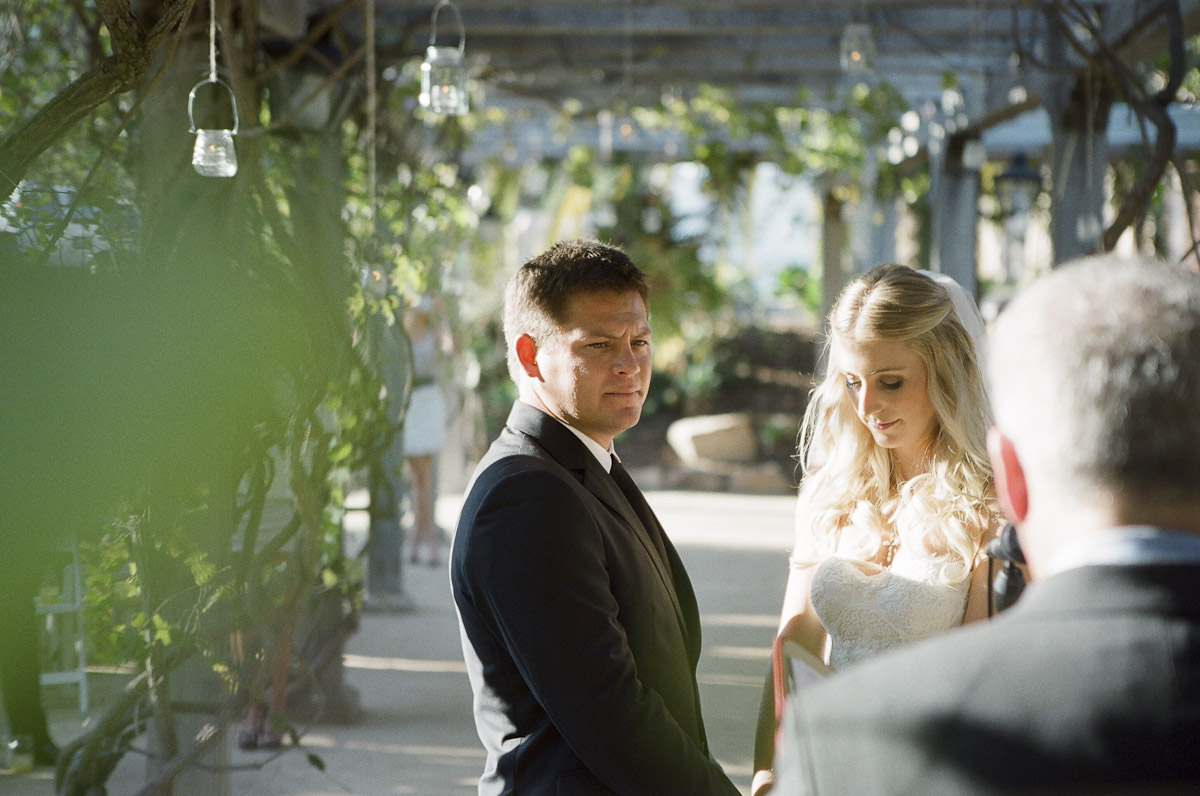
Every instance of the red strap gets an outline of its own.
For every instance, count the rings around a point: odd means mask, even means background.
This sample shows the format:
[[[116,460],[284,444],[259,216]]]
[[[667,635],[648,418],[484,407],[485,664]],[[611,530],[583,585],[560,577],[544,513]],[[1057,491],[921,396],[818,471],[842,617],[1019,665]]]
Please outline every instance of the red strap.
[[[782,719],[784,706],[786,698],[786,682],[785,663],[782,650],[783,634],[781,633],[774,638],[772,645],[772,669],[775,723],[777,729]]]

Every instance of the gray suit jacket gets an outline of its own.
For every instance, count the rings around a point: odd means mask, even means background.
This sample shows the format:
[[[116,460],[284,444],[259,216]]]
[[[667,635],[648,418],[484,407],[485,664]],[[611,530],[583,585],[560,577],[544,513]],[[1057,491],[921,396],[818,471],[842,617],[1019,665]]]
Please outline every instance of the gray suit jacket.
[[[934,639],[870,659],[798,694],[785,709],[777,767],[779,785],[774,793],[789,796],[803,794],[1200,793],[1200,565],[1098,566],[1069,570],[1030,587],[1012,609],[992,620],[952,631]]]
[[[461,514],[451,560],[451,580],[475,702],[476,725],[488,757],[478,791],[485,795],[620,794],[624,796],[737,796],[737,789],[708,755],[695,671],[700,651],[700,622],[694,594],[681,561],[639,492],[627,480],[628,497],[580,441],[555,419],[518,401],[504,430],[476,470]]]

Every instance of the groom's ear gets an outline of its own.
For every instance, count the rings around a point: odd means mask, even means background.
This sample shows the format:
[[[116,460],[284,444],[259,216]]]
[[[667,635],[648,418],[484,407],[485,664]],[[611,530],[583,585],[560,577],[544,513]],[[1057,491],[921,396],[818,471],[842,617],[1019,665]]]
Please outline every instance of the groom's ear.
[[[537,352],[537,344],[529,334],[522,334],[516,340],[514,344],[517,359],[521,369],[528,377],[535,379],[541,379],[540,370],[536,360]]]
[[[994,426],[987,434],[987,449],[992,465],[997,494],[1003,510],[1008,519],[1015,525],[1020,525],[1028,515],[1028,495],[1025,475],[1013,442]]]

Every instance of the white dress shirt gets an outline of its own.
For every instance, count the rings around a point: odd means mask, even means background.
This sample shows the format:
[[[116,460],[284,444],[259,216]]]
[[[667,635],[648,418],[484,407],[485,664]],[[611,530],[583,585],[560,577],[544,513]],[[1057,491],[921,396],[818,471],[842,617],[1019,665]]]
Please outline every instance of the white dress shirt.
[[[581,440],[605,470],[611,473],[613,459],[620,460],[613,449],[606,449],[584,433],[555,417],[561,424]]]

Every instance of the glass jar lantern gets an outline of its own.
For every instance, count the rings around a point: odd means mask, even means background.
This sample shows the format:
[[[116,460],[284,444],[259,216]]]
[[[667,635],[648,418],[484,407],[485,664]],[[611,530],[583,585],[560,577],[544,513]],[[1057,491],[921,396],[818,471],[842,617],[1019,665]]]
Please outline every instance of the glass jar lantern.
[[[862,23],[852,22],[845,26],[840,41],[840,62],[843,71],[848,74],[868,74],[874,71],[876,59],[876,48],[870,26]]]
[[[465,40],[465,31],[458,9],[448,0],[440,0],[433,10],[431,26],[431,40],[421,67],[421,87],[418,99],[421,106],[441,115],[465,115],[469,110],[466,69],[464,60]],[[454,13],[459,27],[459,40],[457,46],[438,46],[436,42],[437,36],[437,17],[443,7],[449,7]]]
[[[235,176],[237,169],[237,162],[233,136],[237,134],[239,125],[236,102],[232,89],[227,83],[214,77],[203,80],[194,86],[189,94],[188,109],[190,128],[189,132],[197,134],[193,149],[192,164],[196,172],[202,176],[226,178]],[[233,129],[209,128],[196,128],[193,111],[196,93],[200,87],[211,83],[215,83],[225,88],[229,95],[233,116]]]

